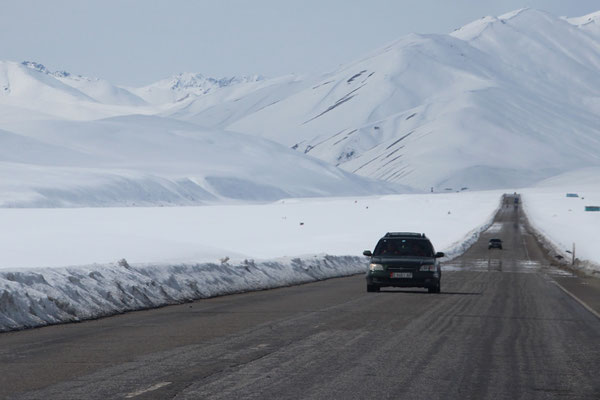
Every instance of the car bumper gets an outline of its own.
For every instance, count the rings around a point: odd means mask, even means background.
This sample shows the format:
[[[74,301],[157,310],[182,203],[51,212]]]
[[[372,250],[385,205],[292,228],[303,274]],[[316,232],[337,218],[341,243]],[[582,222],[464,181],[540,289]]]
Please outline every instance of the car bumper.
[[[369,271],[366,276],[367,284],[370,285],[375,285],[381,287],[421,287],[428,288],[437,286],[439,283],[441,278],[441,274],[429,272],[430,273],[422,272],[414,272],[412,278],[391,278],[390,273],[385,271],[381,272],[377,272]]]

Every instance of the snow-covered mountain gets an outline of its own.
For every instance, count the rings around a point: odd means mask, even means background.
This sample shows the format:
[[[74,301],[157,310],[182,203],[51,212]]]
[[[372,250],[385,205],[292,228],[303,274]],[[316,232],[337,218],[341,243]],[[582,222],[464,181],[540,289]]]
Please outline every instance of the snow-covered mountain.
[[[283,197],[383,193],[410,190],[405,185],[422,190],[512,188],[531,185],[549,177],[581,168],[600,165],[600,12],[577,18],[555,17],[542,11],[523,9],[497,17],[485,17],[446,35],[408,35],[330,73],[318,76],[250,77],[215,79],[192,73],[180,74],[141,88],[122,88],[106,81],[63,72],[52,72],[36,62],[0,62],[0,206],[50,206],[188,204],[236,200],[271,200]]]
[[[91,78],[80,75],[75,75],[65,71],[57,71],[53,72],[49,70],[42,64],[35,62],[25,61],[20,64],[30,69],[55,78],[59,81],[78,90],[97,102],[105,104],[122,105],[138,106],[147,104],[144,100],[136,96],[132,93],[122,88],[112,85],[108,81],[97,78]]]
[[[380,193],[396,193],[402,190],[399,186],[372,181],[343,171],[322,161],[306,157],[274,142],[244,134],[214,130],[206,131],[193,124],[154,116],[131,115],[92,121],[24,121],[9,124],[11,130],[0,130],[0,207],[58,207],[156,205],[193,205],[235,200],[270,201],[287,197],[336,196]]]
[[[0,122],[8,120],[47,119],[86,120],[138,113],[148,114],[157,112],[147,107],[146,102],[142,99],[124,89],[111,84],[104,80],[74,75],[64,71],[54,72],[50,71],[42,64],[27,61],[23,63],[0,61]]]
[[[216,79],[197,73],[181,73],[174,76],[140,88],[130,88],[129,90],[150,103],[155,104],[162,104],[185,101],[214,92],[219,89],[243,84],[259,82],[265,79],[259,75],[255,76],[233,77]]]
[[[353,175],[319,160],[307,157],[277,143],[254,136],[213,129],[208,130],[192,123],[157,116],[172,108],[176,113],[185,101],[174,100],[165,104],[153,105],[129,91],[99,79],[85,77],[64,72],[51,72],[41,64],[32,62],[2,62],[0,69],[0,206],[25,207],[148,205],[189,205],[241,200],[268,201],[286,197],[330,196],[404,192],[410,189]],[[173,94],[188,92],[188,104],[200,97],[213,98],[205,105],[224,101],[228,97],[246,95],[263,86],[263,79],[231,79],[225,80],[203,79],[196,75],[187,80],[179,79],[177,85],[168,88]]]
[[[600,35],[600,11],[592,13],[585,16],[572,18],[566,18],[567,21],[572,24],[577,26],[582,29],[594,35]]]
[[[90,103],[94,104],[95,100],[76,89],[61,82],[53,76],[46,73],[39,68],[30,68],[27,63],[25,65],[14,62],[0,62],[0,106],[5,107],[20,107],[41,113],[43,109],[48,115],[60,112],[60,108],[64,105],[69,105],[80,109]]]
[[[324,160],[361,175],[407,184],[424,189],[453,187],[487,188],[524,186],[558,173],[584,166],[600,165],[600,37],[581,20],[597,21],[597,15],[568,21],[533,9],[524,9],[498,17],[488,17],[472,23],[448,35],[409,35],[324,77],[319,83],[233,123],[228,129],[251,133],[278,141],[299,151]]]
[[[205,94],[201,96],[196,96],[166,109],[161,115],[169,117],[192,122],[208,128],[217,128],[222,129],[242,118],[280,101],[306,88],[310,81],[310,78],[289,75],[283,77],[267,79],[224,87]]]

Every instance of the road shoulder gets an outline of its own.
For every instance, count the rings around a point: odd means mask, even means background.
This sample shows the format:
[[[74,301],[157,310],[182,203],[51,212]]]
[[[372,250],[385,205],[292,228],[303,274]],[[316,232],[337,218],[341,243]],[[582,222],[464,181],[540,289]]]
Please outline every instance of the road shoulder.
[[[576,300],[585,308],[600,319],[600,279],[584,276],[579,276],[574,275],[570,276],[552,276],[553,281],[566,293]]]

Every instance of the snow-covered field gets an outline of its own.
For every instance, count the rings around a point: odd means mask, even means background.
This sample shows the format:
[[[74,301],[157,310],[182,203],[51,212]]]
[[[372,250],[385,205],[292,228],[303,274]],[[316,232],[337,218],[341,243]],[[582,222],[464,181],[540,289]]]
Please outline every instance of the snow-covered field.
[[[360,255],[363,250],[372,248],[384,232],[396,230],[426,232],[437,249],[452,258],[465,250],[489,224],[500,203],[502,191],[436,194],[421,194],[328,198],[286,199],[267,204],[188,207],[75,208],[61,209],[0,209],[0,224],[6,229],[0,230],[0,331],[85,319],[212,296],[252,290],[257,290],[359,273],[365,270],[367,260]],[[600,212],[584,212],[585,205],[600,205],[599,169],[593,168],[557,177],[522,191],[525,209],[531,223],[566,259],[572,242],[576,242],[579,267],[593,274],[600,272],[600,258],[595,250],[600,231]],[[565,193],[577,193],[580,198],[567,198]]]
[[[503,191],[439,193],[359,197],[287,199],[267,204],[188,207],[165,207],[22,209],[0,208],[0,286],[0,331],[85,319],[212,296],[251,290],[257,290],[359,273],[365,270],[367,260],[360,255],[363,250],[372,248],[383,233],[394,230],[426,232],[438,251],[444,251],[451,257],[458,255],[476,239],[478,234],[488,227],[500,201]],[[600,169],[590,168],[557,177],[521,191],[525,209],[531,223],[567,260],[570,256],[566,252],[575,241],[579,268],[593,274],[600,272],[600,257],[595,250],[600,231],[600,212],[584,212],[585,206],[600,205]],[[578,193],[578,198],[566,197],[566,193]]]
[[[112,262],[122,258],[133,264],[150,262],[167,263],[216,262],[223,257],[238,260],[248,258],[261,259],[322,253],[337,255],[358,255],[373,246],[382,233],[393,230],[426,232],[440,250],[448,250],[468,232],[484,223],[494,211],[502,191],[427,195],[395,195],[375,197],[320,198],[310,199],[287,199],[264,205],[238,205],[191,207],[38,209],[0,209],[0,220],[3,226],[11,227],[0,232],[0,269],[51,267]]]
[[[459,254],[491,220],[500,202],[501,191],[421,195],[392,195],[386,196],[280,200],[270,204],[191,207],[44,209],[0,209],[0,223],[5,228],[0,233],[0,331],[87,318],[222,294],[280,286],[358,273],[365,270],[367,260],[361,254],[363,250],[371,249],[386,231],[415,231],[427,233],[438,251],[445,251],[451,256]]]
[[[578,260],[576,267],[594,275],[600,274],[600,254],[597,250],[600,237],[600,212],[585,211],[585,206],[600,206],[600,168],[589,168],[561,175],[542,182],[535,187],[522,190],[525,210],[529,220],[535,229],[547,239],[558,254],[568,260],[572,260],[572,255],[566,251],[571,251],[574,243],[576,256]],[[580,197],[567,197],[567,193],[576,194]]]

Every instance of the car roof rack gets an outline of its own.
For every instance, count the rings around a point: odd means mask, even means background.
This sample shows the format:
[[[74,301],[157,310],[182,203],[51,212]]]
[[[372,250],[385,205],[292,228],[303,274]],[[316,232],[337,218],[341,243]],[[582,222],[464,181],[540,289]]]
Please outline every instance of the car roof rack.
[[[424,233],[408,232],[387,232],[384,237],[409,237],[420,238],[424,238],[426,237]]]

